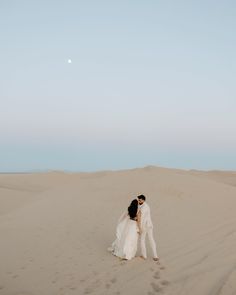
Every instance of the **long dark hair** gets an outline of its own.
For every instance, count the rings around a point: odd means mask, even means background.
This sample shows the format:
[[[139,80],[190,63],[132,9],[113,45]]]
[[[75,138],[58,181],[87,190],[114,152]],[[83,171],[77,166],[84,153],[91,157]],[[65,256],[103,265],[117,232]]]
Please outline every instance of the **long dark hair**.
[[[131,203],[129,207],[128,208],[128,213],[131,219],[135,218],[137,214],[138,208],[138,200],[136,199],[134,199]]]

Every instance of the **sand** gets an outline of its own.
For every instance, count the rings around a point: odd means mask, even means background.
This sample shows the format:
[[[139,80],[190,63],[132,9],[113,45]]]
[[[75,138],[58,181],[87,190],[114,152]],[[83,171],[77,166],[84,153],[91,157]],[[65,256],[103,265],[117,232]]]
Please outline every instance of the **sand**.
[[[205,171],[170,169],[150,166],[143,168],[119,171],[107,171],[92,173],[69,173],[57,172],[22,174],[0,174],[0,295],[34,295],[107,294],[152,295],[156,294],[181,295],[231,295],[236,294],[236,172],[230,171]],[[114,239],[117,220],[132,199],[141,193],[145,195],[150,206],[154,227],[154,231],[160,263],[153,262],[149,246],[148,249],[148,259],[145,261],[138,257],[130,261],[121,261],[106,250]]]

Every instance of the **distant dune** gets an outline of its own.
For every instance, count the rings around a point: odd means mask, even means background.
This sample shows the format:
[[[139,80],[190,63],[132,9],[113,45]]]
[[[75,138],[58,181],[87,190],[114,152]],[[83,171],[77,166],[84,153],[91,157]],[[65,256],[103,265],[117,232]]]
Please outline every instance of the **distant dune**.
[[[147,295],[161,294],[172,295],[236,295],[236,171],[207,171],[172,169],[152,166],[142,168],[116,171],[105,171],[90,173],[67,173],[56,171],[38,173],[8,174],[0,174],[0,295],[75,295],[85,294],[104,295],[108,294]],[[146,195],[151,211],[160,264],[152,261],[150,249],[148,246],[148,260],[144,261],[137,257],[127,262],[122,261],[108,253],[107,248],[115,238],[116,223],[120,215],[129,204],[131,200],[141,193]]]

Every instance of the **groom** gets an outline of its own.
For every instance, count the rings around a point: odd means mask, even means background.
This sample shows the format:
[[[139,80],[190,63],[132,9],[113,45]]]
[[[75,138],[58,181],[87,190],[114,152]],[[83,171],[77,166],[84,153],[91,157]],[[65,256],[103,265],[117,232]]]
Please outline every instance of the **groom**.
[[[157,255],[155,239],[153,237],[153,224],[151,220],[150,209],[149,205],[145,202],[146,198],[144,195],[140,195],[137,197],[139,205],[139,209],[141,210],[141,230],[140,241],[142,258],[145,259],[147,258],[146,247],[145,243],[146,235],[148,235],[149,240],[151,248],[153,252],[153,260],[158,262],[159,258]]]

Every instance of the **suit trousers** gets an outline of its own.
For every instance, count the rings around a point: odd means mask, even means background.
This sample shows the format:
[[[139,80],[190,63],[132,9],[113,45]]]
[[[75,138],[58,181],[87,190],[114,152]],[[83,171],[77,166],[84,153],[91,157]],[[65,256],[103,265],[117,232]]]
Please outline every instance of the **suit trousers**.
[[[157,258],[158,256],[157,257],[156,243],[153,237],[153,228],[149,228],[146,230],[142,231],[141,236],[140,234],[140,239],[141,253],[144,258],[147,258],[146,243],[145,244],[146,236],[147,234],[148,236],[149,242],[153,253],[153,257]]]

